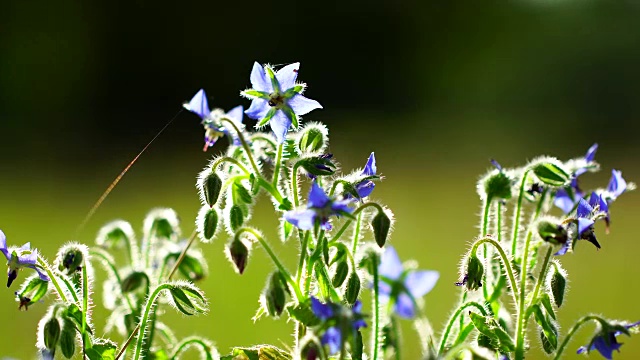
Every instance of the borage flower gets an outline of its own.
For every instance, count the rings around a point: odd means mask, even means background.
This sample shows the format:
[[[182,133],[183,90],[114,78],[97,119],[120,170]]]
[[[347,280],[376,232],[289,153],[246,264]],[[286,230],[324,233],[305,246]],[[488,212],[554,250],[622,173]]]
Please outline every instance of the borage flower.
[[[7,287],[10,287],[12,283],[17,277],[18,271],[23,268],[30,268],[36,270],[42,280],[49,281],[49,278],[36,264],[38,256],[36,249],[31,250],[29,242],[19,248],[15,247],[8,248],[6,242],[6,236],[0,229],[0,252],[2,252],[7,259],[8,275]]]
[[[205,129],[204,144],[203,152],[215,144],[220,137],[227,135],[231,137],[231,141],[235,146],[240,144],[239,138],[235,131],[231,131],[223,125],[221,119],[226,118],[234,122],[240,131],[244,130],[243,119],[243,106],[238,106],[225,113],[222,109],[216,108],[212,110],[209,108],[206,94],[203,89],[200,89],[189,102],[183,105],[186,109],[198,115],[201,119],[201,123]]]
[[[252,100],[251,107],[244,112],[250,117],[259,121],[256,127],[263,127],[269,124],[279,143],[284,143],[289,127],[299,128],[299,117],[322,107],[317,101],[309,99],[302,95],[306,87],[305,83],[296,83],[300,63],[286,65],[276,72],[268,65],[263,66],[255,62],[251,73],[250,80],[253,88],[241,92],[242,95]]]
[[[576,240],[580,239],[589,241],[599,250],[601,247],[596,238],[593,226],[596,219],[603,217],[602,212],[608,211],[606,204],[602,197],[592,192],[589,202],[581,198],[578,203],[576,211],[576,219],[577,231]],[[565,255],[572,243],[567,241],[559,251],[554,255]]]
[[[583,197],[584,193],[579,186],[578,177],[598,165],[594,163],[596,153],[599,145],[595,142],[587,151],[584,158],[569,161],[576,167],[573,173],[573,178],[570,185],[567,189],[559,189],[556,193],[554,199],[554,205],[562,210],[564,214],[570,213],[578,203],[579,199]]]
[[[383,254],[378,269],[380,280],[378,284],[379,288],[380,300],[384,303],[391,301],[394,307],[394,312],[400,316],[409,319],[415,317],[416,308],[415,310],[416,300],[421,298],[432,290],[439,278],[439,274],[437,271],[404,269],[396,251],[392,246],[387,246]]]
[[[303,210],[298,210],[288,211],[284,216],[285,220],[302,230],[312,230],[317,225],[326,230],[331,230],[332,227],[330,223],[329,217],[334,215],[339,216],[345,216],[352,217],[353,209],[348,206],[353,200],[336,200],[328,196],[320,186],[314,180],[309,195],[307,209]]]
[[[375,184],[372,180],[366,180],[359,182],[355,187],[359,197],[362,198],[369,196],[372,192],[374,190]],[[376,164],[375,156],[373,152],[372,152],[369,157],[361,175],[368,177],[375,176],[377,171]]]
[[[589,345],[580,347],[577,351],[578,355],[586,352],[588,353],[593,350],[597,350],[605,359],[612,360],[613,352],[614,350],[620,352],[620,347],[624,344],[618,343],[616,337],[621,334],[629,335],[629,329],[640,325],[640,321],[631,324],[618,326],[608,329],[604,329],[594,337]]]
[[[314,314],[321,322],[321,328],[324,328],[321,338],[321,344],[328,346],[330,355],[336,354],[342,347],[343,342],[356,331],[363,327],[367,326],[363,318],[362,309],[362,304],[358,299],[351,309],[341,304],[328,303],[324,304],[314,297],[311,297],[312,310]],[[349,330],[353,330],[348,333],[343,333]]]

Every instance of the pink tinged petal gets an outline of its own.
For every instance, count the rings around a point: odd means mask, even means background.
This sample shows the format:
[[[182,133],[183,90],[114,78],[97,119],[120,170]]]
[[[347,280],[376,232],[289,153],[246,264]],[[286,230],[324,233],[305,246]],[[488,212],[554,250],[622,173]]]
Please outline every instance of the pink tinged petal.
[[[412,271],[407,274],[404,282],[405,286],[414,298],[419,298],[430,292],[436,284],[439,278],[439,273],[436,271]]]
[[[315,211],[311,210],[302,210],[300,211],[291,211],[287,212],[284,216],[285,220],[302,230],[313,230],[315,223],[316,215]]]
[[[280,85],[281,91],[284,92],[294,86],[297,78],[300,64],[301,63],[297,62],[285,66],[278,70],[275,75]]]
[[[257,119],[258,120],[263,119],[271,108],[268,104],[268,102],[262,99],[253,99],[251,105],[245,112],[246,115],[253,119]]]
[[[269,123],[274,134],[279,144],[283,143],[286,139],[286,135],[288,131],[291,126],[291,120],[285,115],[283,111],[278,110],[270,121]]]
[[[388,246],[385,250],[381,257],[381,258],[378,270],[380,276],[386,277],[392,280],[397,280],[401,275],[403,271],[403,267],[401,262],[396,251],[392,246]]]
[[[315,109],[320,109],[323,107],[316,101],[308,98],[302,95],[298,94],[287,101],[287,103],[299,117],[300,116],[307,114]]]
[[[239,106],[235,107],[227,112],[226,115],[232,120],[238,124],[242,124],[243,122],[243,106]]]
[[[271,83],[266,74],[263,66],[256,62],[254,63],[250,77],[250,79],[253,89],[256,90],[271,93],[273,90]]]
[[[183,105],[187,110],[197,114],[200,118],[204,119],[210,115],[210,110],[208,104],[208,102],[205,91],[202,89],[200,89],[189,102]]]
[[[372,152],[368,159],[363,171],[362,174],[363,175],[369,176],[376,175],[377,170],[375,157],[374,152]]]
[[[396,300],[395,309],[395,313],[401,317],[409,319],[415,317],[415,310],[413,300],[405,293],[400,293]]]
[[[10,254],[9,254],[6,242],[6,237],[3,231],[1,229],[0,231],[0,250],[9,261],[10,257]]]

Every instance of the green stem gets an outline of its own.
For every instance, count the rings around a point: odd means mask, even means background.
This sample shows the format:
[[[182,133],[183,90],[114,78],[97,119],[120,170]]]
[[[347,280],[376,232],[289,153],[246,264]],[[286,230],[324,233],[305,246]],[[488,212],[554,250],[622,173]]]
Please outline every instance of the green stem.
[[[284,143],[281,143],[278,147],[276,158],[276,160],[274,170],[272,183],[274,187],[277,187],[278,183],[278,179],[281,167],[282,157],[284,145]]]
[[[554,360],[559,360],[561,357],[566,347],[573,336],[584,324],[590,321],[596,321],[604,326],[608,325],[607,324],[606,320],[598,316],[594,315],[589,315],[581,318],[577,321],[567,334],[562,343],[558,349],[554,358]]]
[[[541,285],[544,281],[546,277],[553,248],[549,246],[542,266],[538,277],[533,295],[528,306],[529,307],[536,302],[538,296],[540,291]]]
[[[476,252],[479,245],[486,243],[491,244],[498,252],[506,269],[515,303],[517,304],[518,302],[517,296],[518,290],[513,270],[512,269],[510,260],[499,243],[489,237],[485,237],[475,242],[471,250],[471,254],[475,255]]]
[[[502,242],[502,201],[498,201],[497,210],[497,240],[498,242]]]
[[[248,170],[241,162],[234,158],[230,157],[219,157],[221,158],[217,158],[211,166],[212,171],[216,171],[217,167],[222,163],[224,162],[228,162],[233,164],[237,166],[246,174],[251,174]]]
[[[302,241],[301,246],[301,250],[299,263],[296,276],[296,282],[300,287],[300,282],[301,282],[304,269],[304,265],[307,253],[307,249],[310,236],[311,236],[311,232],[309,231],[305,231]]]
[[[452,329],[456,319],[465,309],[471,307],[475,307],[485,317],[487,313],[484,307],[480,304],[476,302],[468,302],[461,305],[451,317],[444,332],[439,346],[438,355],[442,355],[444,351],[447,341]]]
[[[253,157],[251,150],[244,137],[242,133],[235,123],[231,120],[227,118],[223,117],[220,121],[225,121],[233,127],[237,134],[242,146],[244,149],[247,157],[251,165],[254,170],[256,176],[261,176],[260,171]]]
[[[135,353],[133,359],[138,360],[140,359],[144,341],[147,324],[148,319],[157,298],[161,291],[165,290],[170,289],[172,285],[167,283],[164,283],[157,286],[154,290],[152,294],[148,297],[142,317],[140,323],[140,330],[138,331],[138,335],[136,344]]]
[[[271,139],[267,136],[262,133],[255,133],[250,137],[252,141],[259,140],[265,141],[266,142],[272,146],[274,150],[277,148],[277,144]]]
[[[63,276],[60,276],[59,279],[60,280],[64,283],[67,289],[72,296],[77,306],[80,307],[81,305],[78,297],[75,288],[68,279]]]
[[[248,233],[252,235],[258,241],[268,254],[271,258],[273,262],[290,285],[293,289],[296,295],[296,300],[301,301],[304,297],[298,285],[290,273],[283,265],[279,260],[277,256],[273,251],[267,241],[255,229],[247,227],[241,227],[236,233],[236,237],[238,237],[244,233]]]
[[[358,244],[360,236],[361,223],[362,217],[362,213],[357,214],[356,226],[354,231],[354,235],[352,249],[352,254],[356,254]]]
[[[83,354],[86,354],[86,345],[85,340],[87,331],[87,317],[89,309],[88,308],[88,303],[89,291],[88,286],[87,267],[88,261],[87,263],[85,259],[85,263],[82,267],[82,287],[83,303],[81,316],[82,324],[82,336]]]
[[[512,241],[512,255],[515,259],[516,255],[518,235],[520,223],[520,219],[524,194],[524,189],[527,177],[530,170],[528,168],[524,173],[522,177],[521,185],[520,185],[518,198],[514,216],[513,234]]]
[[[352,214],[353,216],[357,215],[368,207],[372,207],[376,208],[379,212],[383,212],[384,211],[382,207],[378,204],[374,202],[369,202],[363,204],[355,210]],[[343,225],[337,233],[333,236],[329,242],[330,243],[337,241],[347,229],[349,226],[353,221],[353,219],[349,218]]]
[[[515,359],[520,360],[524,359],[525,327],[525,310],[526,282],[527,278],[529,249],[533,234],[531,226],[527,233],[524,249],[522,257],[520,279],[520,295],[518,303],[517,301],[518,307],[517,321],[515,334],[516,338],[516,344]],[[534,215],[531,223],[536,220],[540,213],[547,193],[547,189],[545,189],[540,196],[540,198]]]
[[[381,334],[380,333],[380,325],[379,306],[380,308],[379,299],[379,284],[378,263],[378,259],[377,255],[372,257],[373,264],[372,268],[373,272],[374,308],[374,331],[372,335],[374,336],[373,343],[372,356],[372,360],[378,360],[378,354],[380,345],[379,342]]]
[[[291,177],[292,195],[294,202],[294,206],[297,207],[299,206],[298,181],[298,171],[299,163],[296,162],[293,166],[291,172],[292,172]]]
[[[199,338],[192,337],[190,338],[184,339],[176,345],[176,349],[170,357],[171,360],[175,360],[180,353],[185,350],[190,346],[194,345],[198,345],[202,348],[205,353],[210,354],[211,350],[210,346],[206,342]]]
[[[483,218],[482,225],[482,232],[481,236],[484,237],[487,235],[487,232],[489,220],[489,214],[492,202],[492,198],[488,197],[485,201]],[[488,299],[489,294],[488,291],[489,284],[488,279],[488,271],[484,271],[483,276],[483,280],[484,286],[482,287],[483,291],[483,295],[485,299]],[[490,257],[488,251],[488,247],[486,243],[483,246],[483,252],[485,263],[485,268],[488,268],[489,260],[490,262]]]
[[[45,270],[47,274],[57,291],[60,298],[63,302],[68,303],[68,300],[66,296],[62,290],[56,278],[51,270],[49,266],[42,258],[38,257],[37,261],[40,266]]]

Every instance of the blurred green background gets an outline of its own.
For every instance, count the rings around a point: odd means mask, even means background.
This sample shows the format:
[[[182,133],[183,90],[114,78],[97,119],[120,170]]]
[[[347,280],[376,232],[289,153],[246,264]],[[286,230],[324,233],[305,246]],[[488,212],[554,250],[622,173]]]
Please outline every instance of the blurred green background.
[[[164,5],[149,1],[52,2],[32,0],[4,2],[0,9],[0,165],[2,172],[0,224],[12,245],[30,241],[51,259],[58,246],[72,239],[91,244],[100,225],[115,218],[127,219],[139,230],[145,213],[154,206],[174,207],[183,218],[183,231],[190,234],[199,204],[194,187],[195,176],[213,153],[222,151],[224,143],[203,154],[201,128],[196,117],[184,111],[139,160],[77,238],[72,237],[91,205],[119,172],[201,86],[208,90],[211,105],[227,109],[246,102],[237,93],[248,86],[252,61],[280,64],[301,61],[301,80],[309,84],[307,95],[325,106],[304,118],[324,122],[331,128],[331,150],[346,170],[363,165],[370,151],[375,151],[384,180],[373,195],[395,211],[397,222],[392,241],[403,259],[415,258],[423,268],[441,271],[441,281],[426,298],[427,312],[439,332],[460,292],[455,286],[459,258],[476,235],[480,203],[475,193],[475,181],[494,157],[506,166],[516,166],[542,153],[565,158],[580,156],[595,141],[601,145],[597,158],[605,171],[585,179],[584,185],[606,186],[611,168],[621,169],[628,180],[640,179],[638,134],[640,109],[640,1],[519,0],[515,1],[374,1],[187,2]],[[637,192],[624,195],[614,206],[612,230],[608,236],[599,227],[601,251],[583,243],[562,260],[570,275],[570,292],[559,319],[565,332],[580,315],[592,312],[619,319],[640,320],[637,222],[640,200]],[[252,324],[258,296],[271,265],[258,248],[243,276],[234,274],[222,253],[225,237],[204,246],[212,275],[202,284],[212,303],[209,316],[185,319],[169,312],[164,316],[180,335],[202,334],[215,340],[222,353],[234,345],[269,343],[284,347],[292,343],[291,324],[267,319]],[[47,305],[35,305],[27,312],[19,312],[11,288],[0,297],[0,354],[25,359],[35,357],[35,328]],[[277,222],[264,198],[252,221],[274,241]],[[625,339],[620,359],[640,358],[640,339]],[[418,358],[417,339],[407,323],[405,358]],[[275,246],[292,268],[295,262],[295,242]],[[566,358],[572,358],[593,330],[584,329],[571,344]],[[95,320],[100,330],[105,316],[97,296]],[[538,350],[530,358],[542,358]]]

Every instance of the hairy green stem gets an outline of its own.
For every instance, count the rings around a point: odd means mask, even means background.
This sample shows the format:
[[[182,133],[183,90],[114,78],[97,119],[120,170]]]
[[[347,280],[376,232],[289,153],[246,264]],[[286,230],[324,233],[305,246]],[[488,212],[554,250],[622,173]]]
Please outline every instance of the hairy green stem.
[[[167,283],[164,283],[157,286],[152,293],[148,298],[144,310],[143,315],[139,324],[139,328],[135,351],[133,358],[135,360],[139,360],[141,356],[142,351],[144,344],[145,333],[150,314],[155,304],[156,299],[161,291],[170,289],[172,285]]]
[[[506,269],[515,303],[517,304],[518,302],[517,296],[518,290],[513,270],[512,269],[510,260],[504,251],[501,245],[496,241],[489,237],[485,237],[476,241],[473,245],[471,250],[471,254],[475,254],[479,245],[486,243],[491,244],[498,252]]]
[[[308,243],[311,235],[311,231],[305,231],[301,244],[301,250],[299,263],[296,276],[296,282],[300,287],[300,282],[301,282],[304,269],[304,264],[306,259]]]
[[[559,360],[561,357],[566,347],[573,336],[584,324],[590,321],[596,321],[603,325],[603,326],[607,325],[606,320],[598,316],[594,315],[589,315],[583,317],[579,319],[569,331],[558,349],[554,358],[554,360]]]
[[[362,213],[357,214],[356,226],[354,232],[353,242],[352,247],[352,254],[356,253],[359,240],[360,236],[361,223],[362,219]]]
[[[363,204],[356,209],[352,214],[353,216],[357,215],[368,207],[372,207],[376,208],[379,212],[383,212],[384,211],[382,207],[378,204],[374,202],[369,202]],[[331,243],[338,240],[347,229],[353,221],[353,219],[347,219],[346,221],[336,234],[332,237],[329,243]]]
[[[524,191],[525,184],[530,170],[528,168],[523,174],[520,187],[519,192],[517,203],[514,216],[513,232],[512,241],[512,255],[515,259],[516,254],[520,221]]]
[[[538,277],[534,291],[528,306],[529,309],[533,303],[534,304],[539,294],[542,283],[545,281],[547,271],[548,271],[550,260],[552,253],[553,247],[549,246],[545,256],[545,258]]]
[[[291,175],[291,179],[292,195],[294,202],[294,206],[297,207],[299,206],[298,181],[298,171],[299,163],[297,162],[292,166]]]
[[[230,157],[219,157],[221,158],[217,158],[211,166],[212,171],[216,171],[216,169],[220,164],[224,162],[228,162],[233,164],[237,166],[246,174],[251,174],[248,170],[241,162],[234,158]]]
[[[37,262],[42,267],[40,268],[44,269],[57,291],[60,298],[63,302],[68,303],[68,300],[66,296],[60,286],[55,276],[47,263],[43,259],[38,256]]]
[[[205,353],[210,354],[211,350],[210,346],[206,342],[199,338],[195,337],[190,337],[183,340],[175,346],[176,350],[175,349],[170,357],[171,360],[175,360],[181,352],[185,350],[190,346],[195,345],[199,345]]]
[[[379,285],[378,262],[378,257],[373,255],[373,264],[372,268],[373,272],[374,308],[374,330],[372,336],[374,336],[372,354],[372,360],[378,360],[378,354],[380,345],[379,342],[381,336],[380,332],[379,295]]]
[[[82,290],[83,300],[81,317],[82,323],[81,321],[82,326],[81,331],[82,331],[83,347],[83,354],[86,354],[86,345],[85,341],[87,332],[87,318],[89,309],[88,308],[89,289],[88,288],[87,263],[88,264],[87,260],[85,258],[85,263],[82,267]]]
[[[281,166],[284,143],[280,143],[282,144],[279,144],[277,152],[275,165],[274,170],[272,183],[275,188],[278,184],[278,180]]]
[[[480,304],[476,302],[467,302],[458,307],[458,308],[450,318],[444,332],[439,346],[438,355],[442,355],[444,351],[447,341],[457,317],[460,316],[465,309],[471,307],[475,307],[483,316],[487,315],[486,309]]]
[[[488,197],[485,201],[483,217],[482,226],[482,231],[481,236],[484,237],[487,235],[487,232],[489,220],[489,214],[492,202],[491,197]],[[484,286],[482,286],[483,294],[484,298],[488,299],[489,294],[488,293],[489,282],[488,281],[488,271],[483,271],[483,280]],[[490,259],[488,248],[486,242],[483,246],[483,253],[485,262],[485,266],[487,269]]]
[[[245,151],[247,157],[257,177],[261,177],[261,173],[254,159],[250,148],[248,144],[244,138],[244,136],[235,123],[231,120],[225,117],[220,120],[229,123],[233,127],[237,134],[242,146]]]

